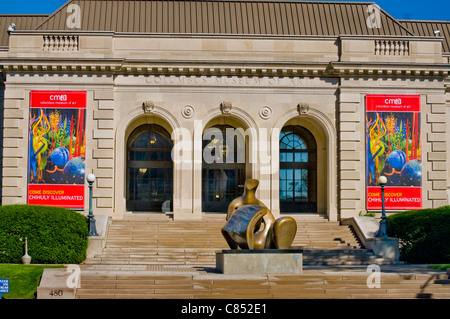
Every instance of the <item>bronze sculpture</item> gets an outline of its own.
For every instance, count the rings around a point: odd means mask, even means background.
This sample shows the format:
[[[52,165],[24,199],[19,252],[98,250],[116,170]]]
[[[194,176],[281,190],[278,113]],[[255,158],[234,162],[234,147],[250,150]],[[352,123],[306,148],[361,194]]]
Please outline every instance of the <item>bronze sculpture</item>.
[[[254,179],[250,179],[245,182],[243,195],[235,199],[229,204],[226,218],[227,222],[221,231],[231,249],[235,249],[239,248],[244,249],[286,249],[290,248],[294,239],[297,229],[296,221],[290,217],[282,217],[275,220],[271,212],[260,200],[256,198],[255,193],[260,181]]]

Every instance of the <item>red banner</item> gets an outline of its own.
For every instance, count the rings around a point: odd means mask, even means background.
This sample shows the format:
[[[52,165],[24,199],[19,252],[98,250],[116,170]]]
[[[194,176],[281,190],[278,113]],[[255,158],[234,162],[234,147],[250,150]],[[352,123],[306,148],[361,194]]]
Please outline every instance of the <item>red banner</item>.
[[[31,91],[30,98],[30,108],[86,108],[86,92],[82,91]]]
[[[56,206],[70,208],[84,208],[85,170],[85,154],[86,92],[78,91],[31,91],[30,95],[28,163],[28,193],[27,200],[28,204]]]
[[[403,210],[418,209],[422,208],[422,196],[420,187],[385,187],[385,205],[386,209],[399,210]],[[378,210],[382,210],[381,191],[381,187],[367,187],[367,205],[368,209]]]
[[[420,112],[420,96],[416,95],[366,95],[366,112]]]
[[[28,187],[28,204],[35,205],[47,205],[64,207],[69,208],[80,208],[84,207],[84,189],[85,189],[83,185],[37,185],[30,184]]]
[[[422,208],[422,163],[420,101],[420,95],[366,95],[366,166],[367,210],[378,210],[382,209],[381,200],[381,188],[378,182],[379,176],[384,176],[387,180],[385,187],[385,209],[390,210],[399,210],[418,209]]]

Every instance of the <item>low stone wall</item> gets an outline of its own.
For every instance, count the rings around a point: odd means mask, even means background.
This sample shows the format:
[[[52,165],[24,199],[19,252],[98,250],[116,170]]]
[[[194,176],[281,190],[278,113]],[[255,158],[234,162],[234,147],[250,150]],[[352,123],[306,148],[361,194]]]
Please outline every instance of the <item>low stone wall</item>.
[[[376,254],[384,258],[390,259],[393,261],[399,261],[399,239],[391,237],[386,238],[380,237],[376,237],[378,233],[379,225],[378,221],[375,217],[357,216],[355,217],[349,218],[342,221],[342,224],[349,225],[353,228],[358,237],[365,248],[371,250]]]

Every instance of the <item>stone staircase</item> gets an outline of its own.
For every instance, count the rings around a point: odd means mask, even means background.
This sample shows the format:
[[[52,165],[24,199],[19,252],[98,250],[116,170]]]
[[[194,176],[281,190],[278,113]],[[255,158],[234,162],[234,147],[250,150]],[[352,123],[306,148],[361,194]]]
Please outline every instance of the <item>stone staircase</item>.
[[[203,272],[191,273],[148,273],[124,272],[120,273],[83,272],[81,278],[81,286],[77,291],[77,299],[226,299],[338,299],[450,299],[450,293],[448,276],[436,274],[418,274],[382,273],[380,285],[375,287],[367,285],[368,275],[364,270],[351,272],[337,273],[330,272],[308,271],[301,275],[265,275],[245,276],[213,274]]]
[[[294,248],[303,248],[304,273],[300,275],[225,275],[217,272],[215,268],[215,252],[228,247],[219,230],[225,224],[224,215],[214,214],[205,214],[202,221],[175,221],[164,215],[138,214],[112,221],[109,227],[106,244],[103,253],[90,258],[82,265],[81,284],[76,293],[77,299],[270,299],[274,298],[293,299],[353,299],[373,298],[388,299],[413,298],[450,298],[450,282],[446,273],[430,271],[411,273],[410,269],[389,271],[390,267],[407,267],[400,264],[394,265],[364,249],[349,226],[342,226],[337,222],[331,222],[320,216],[294,216],[298,225],[297,235],[293,244]],[[367,283],[370,275],[367,271],[367,265],[374,263],[381,266],[380,288],[370,288]]]
[[[225,216],[221,214],[205,214],[202,221],[175,221],[164,215],[146,215],[134,215],[126,217],[122,220],[113,220],[109,227],[106,244],[103,253],[85,261],[89,265],[186,265],[215,266],[215,252],[229,247],[219,231],[225,223]],[[297,233],[292,247],[304,249],[303,257],[305,265],[324,265],[386,263],[391,262],[379,258],[362,247],[350,226],[342,226],[337,222],[331,222],[322,216],[313,215],[309,216],[294,216],[297,222]]]

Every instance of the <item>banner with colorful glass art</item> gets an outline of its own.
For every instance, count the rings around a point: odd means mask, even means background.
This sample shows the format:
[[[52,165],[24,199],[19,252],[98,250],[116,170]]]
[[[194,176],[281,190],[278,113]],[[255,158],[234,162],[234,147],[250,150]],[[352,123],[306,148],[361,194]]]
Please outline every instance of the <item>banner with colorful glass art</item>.
[[[381,196],[381,188],[378,182],[379,176],[384,176],[388,179],[385,188],[385,209],[390,210],[399,210],[418,209],[422,208],[422,164],[420,100],[420,95],[366,95],[366,131],[366,172],[367,194],[367,210],[378,210],[382,209]]]
[[[86,92],[76,91],[30,91],[29,128],[28,177],[28,204],[56,206],[70,208],[84,208],[85,198],[85,159],[86,143],[85,139],[86,107]]]

